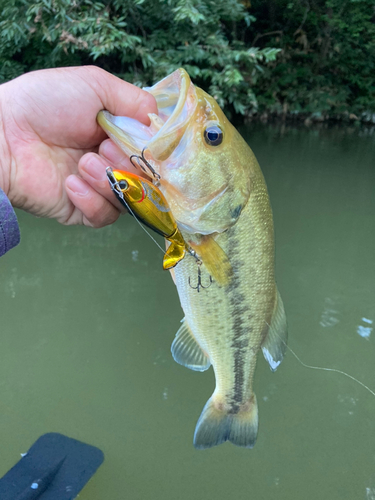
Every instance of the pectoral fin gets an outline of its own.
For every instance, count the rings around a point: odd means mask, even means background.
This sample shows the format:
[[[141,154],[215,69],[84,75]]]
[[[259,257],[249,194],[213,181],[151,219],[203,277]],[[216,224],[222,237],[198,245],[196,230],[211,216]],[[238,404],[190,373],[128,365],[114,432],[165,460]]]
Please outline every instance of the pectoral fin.
[[[272,371],[276,371],[276,370],[282,361],[287,348],[287,323],[283,303],[278,290],[276,290],[276,298],[274,310],[269,330],[262,346],[263,355],[269,364]]]
[[[228,285],[231,279],[232,273],[232,267],[226,254],[212,236],[204,236],[199,244],[191,242],[189,242],[190,246],[194,249],[212,277],[219,285]]]
[[[184,317],[182,324],[177,333],[171,347],[172,355],[175,361],[180,364],[195,371],[204,371],[208,369],[211,364],[209,359],[199,345],[185,319]]]

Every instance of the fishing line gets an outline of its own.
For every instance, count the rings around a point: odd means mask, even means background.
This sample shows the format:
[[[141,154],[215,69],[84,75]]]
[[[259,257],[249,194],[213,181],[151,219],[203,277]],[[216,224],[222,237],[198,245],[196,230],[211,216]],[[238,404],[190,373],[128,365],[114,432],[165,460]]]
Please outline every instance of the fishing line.
[[[359,380],[347,373],[343,371],[337,369],[324,367],[321,367],[309,365],[303,362],[293,350],[284,342],[284,343],[288,349],[301,364],[305,367],[311,369],[326,371],[335,372],[344,375],[354,381],[360,385],[368,391],[375,397],[375,392],[370,389],[369,387]]]
[[[127,208],[131,214],[135,219],[140,226],[153,241],[162,252],[165,253],[165,251],[153,237],[146,229],[143,224],[139,221],[137,217],[132,210],[128,204],[126,204],[127,206]]]
[[[153,237],[146,229],[144,225],[141,223],[128,204],[125,202],[127,208],[133,217],[134,217],[137,222],[141,227],[157,246],[165,255],[165,249],[163,249]],[[201,263],[200,259],[196,255],[195,251],[189,249],[188,253],[193,256],[196,260],[198,266],[200,265]],[[198,287],[207,288],[210,286],[204,286],[201,283]],[[198,282],[200,278],[199,275],[200,275],[199,266],[198,269]],[[212,283],[212,278],[210,275],[210,283]],[[191,287],[194,288],[195,290],[195,287]]]
[[[369,392],[375,397],[375,392],[362,382],[349,374],[345,372],[338,369],[333,368],[321,367],[317,366],[309,365],[303,362],[299,357],[284,341],[276,332],[274,332],[280,339],[286,347],[293,355],[301,365],[307,368],[312,369],[324,371],[335,372],[343,375],[356,382],[357,383]],[[269,327],[270,325],[266,322]]]

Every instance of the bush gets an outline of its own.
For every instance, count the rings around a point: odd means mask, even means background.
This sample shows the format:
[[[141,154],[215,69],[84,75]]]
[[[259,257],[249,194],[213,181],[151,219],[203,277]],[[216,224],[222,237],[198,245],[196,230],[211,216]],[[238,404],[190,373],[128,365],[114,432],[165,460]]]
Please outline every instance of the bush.
[[[187,70],[196,83],[214,96],[226,111],[251,116],[258,112],[323,119],[329,117],[363,117],[375,114],[375,29],[373,0],[253,0],[252,4],[247,0],[111,0],[100,2],[85,0],[44,0],[37,2],[29,0],[0,0],[0,82],[4,82],[30,70],[69,65],[95,64],[139,86],[149,85],[181,66]]]
[[[257,31],[257,43],[261,45],[265,40],[281,50],[277,59],[277,63],[267,68],[257,87],[253,90],[259,97],[260,108],[280,113],[303,114],[320,117],[356,115],[365,118],[364,113],[375,113],[375,5],[373,0],[271,0],[267,2],[260,0],[254,0],[253,10],[260,21],[256,23]]]
[[[275,59],[278,49],[248,47],[236,34],[245,32],[253,20],[240,1],[211,0],[114,0],[103,2],[60,0],[43,0],[37,3],[26,0],[1,0],[2,14],[0,25],[1,60],[0,77],[2,82],[14,77],[26,71],[43,68],[94,63],[113,73],[140,86],[151,84],[183,65],[195,81],[216,97],[221,106],[231,105],[236,112],[243,114],[249,109],[256,109],[257,101],[251,87],[263,65]]]

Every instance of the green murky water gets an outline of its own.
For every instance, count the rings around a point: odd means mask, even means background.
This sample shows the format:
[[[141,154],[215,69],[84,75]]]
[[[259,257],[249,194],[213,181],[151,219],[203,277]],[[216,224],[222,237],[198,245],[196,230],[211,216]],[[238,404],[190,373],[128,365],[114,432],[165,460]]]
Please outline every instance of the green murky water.
[[[107,460],[79,496],[80,500],[236,499],[375,500],[375,398],[355,382],[335,373],[305,369],[290,353],[274,375],[260,355],[254,384],[259,404],[260,425],[258,441],[254,450],[243,450],[228,444],[207,451],[195,451],[192,441],[195,424],[214,387],[213,373],[194,373],[174,363],[169,348],[182,317],[177,294],[168,274],[161,270],[161,254],[131,217],[123,217],[113,226],[97,231],[79,227],[63,227],[54,222],[19,213],[23,243],[0,260],[1,347],[0,354],[0,474],[5,473],[40,435],[53,430],[101,447]],[[375,389],[375,201],[375,134],[370,131],[283,129],[257,125],[241,129],[259,159],[268,184],[275,217],[277,252],[277,278],[289,320],[290,346],[305,363],[345,370]]]

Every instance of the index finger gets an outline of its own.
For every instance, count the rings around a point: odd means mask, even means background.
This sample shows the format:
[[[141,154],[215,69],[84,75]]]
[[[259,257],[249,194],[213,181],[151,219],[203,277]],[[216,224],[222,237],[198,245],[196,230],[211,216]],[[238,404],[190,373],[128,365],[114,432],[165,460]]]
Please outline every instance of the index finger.
[[[127,116],[135,119],[145,124],[149,124],[148,113],[157,113],[157,107],[155,99],[151,94],[97,67],[85,67],[92,76],[88,82],[100,99],[103,105],[103,109],[107,110],[112,114],[119,116]]]

